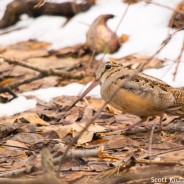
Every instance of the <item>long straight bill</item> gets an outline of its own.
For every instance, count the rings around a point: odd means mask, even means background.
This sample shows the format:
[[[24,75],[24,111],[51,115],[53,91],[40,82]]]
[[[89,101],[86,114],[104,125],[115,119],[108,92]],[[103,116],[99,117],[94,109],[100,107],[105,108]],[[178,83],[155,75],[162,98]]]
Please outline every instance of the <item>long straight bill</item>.
[[[81,99],[82,101],[82,98],[86,96],[89,92],[99,84],[99,80],[95,79],[91,84],[79,97],[69,108],[68,110],[69,110],[75,106]]]

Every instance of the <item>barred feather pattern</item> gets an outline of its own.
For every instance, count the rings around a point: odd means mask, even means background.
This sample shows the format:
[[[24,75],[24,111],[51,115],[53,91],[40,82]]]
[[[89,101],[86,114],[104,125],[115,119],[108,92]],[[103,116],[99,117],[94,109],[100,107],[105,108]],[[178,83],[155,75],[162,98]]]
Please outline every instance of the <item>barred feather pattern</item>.
[[[99,66],[97,70],[96,75],[100,80],[101,88],[101,95],[104,100],[108,100],[110,96],[113,92],[119,88],[118,92],[113,98],[109,104],[122,111],[140,116],[140,117],[144,117],[156,115],[162,115],[165,113],[169,115],[184,115],[184,91],[172,87],[161,80],[158,79],[129,68],[125,67],[118,63],[112,62],[106,62],[108,63],[103,63]]]

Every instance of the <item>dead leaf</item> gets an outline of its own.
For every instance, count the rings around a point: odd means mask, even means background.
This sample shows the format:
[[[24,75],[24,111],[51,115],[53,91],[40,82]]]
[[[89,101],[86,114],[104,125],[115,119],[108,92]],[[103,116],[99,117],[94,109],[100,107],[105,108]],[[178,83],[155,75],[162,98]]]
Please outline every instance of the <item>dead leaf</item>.
[[[78,172],[70,173],[66,176],[67,181],[71,181],[70,182],[74,180],[76,180],[81,178],[86,174],[82,171]]]
[[[92,118],[93,113],[93,109],[91,107],[87,106],[85,109],[81,122],[81,123],[85,123],[86,122],[91,118]]]
[[[16,162],[18,167],[22,167],[24,165],[23,162],[25,158],[27,158],[26,152],[28,151],[20,148],[10,147],[10,146],[16,146],[24,148],[28,148],[27,147],[24,143],[18,141],[12,140],[7,140],[4,144],[8,146],[6,146],[2,146],[0,150],[0,154],[1,156],[0,161],[1,165],[4,161],[5,163],[7,162],[11,163],[11,165]],[[21,162],[20,160],[21,157]],[[7,145],[11,145],[9,146]]]
[[[32,82],[29,86],[28,84],[22,85],[19,87],[19,89],[21,92],[25,92],[35,90],[39,88],[46,88],[52,86],[54,86],[58,84],[58,77],[56,76],[51,76],[49,77],[45,77],[45,78]],[[26,76],[25,75],[24,79],[30,78],[30,75]]]
[[[174,150],[168,153],[158,155],[154,160],[165,161],[184,161],[184,150],[182,149],[178,150],[174,151]]]
[[[14,58],[18,60],[26,60],[30,58],[39,57],[47,56],[48,55],[48,51],[44,50],[29,50],[31,51],[19,50],[9,49],[5,51],[2,55],[7,57]]]
[[[167,25],[171,28],[179,29],[184,27],[184,23],[183,19],[184,21],[183,17],[184,18],[182,13],[178,12],[179,11],[183,12],[184,14],[184,2],[182,1],[179,3],[178,3],[175,9],[177,11],[173,11],[172,17],[171,18],[169,22],[169,25]]]
[[[82,135],[78,140],[77,143],[79,144],[83,144],[91,141],[93,137],[94,133],[92,132],[85,131]],[[73,135],[74,137],[78,135],[79,132],[78,132],[74,130],[73,131]]]
[[[37,115],[39,114],[33,113],[25,113],[21,115],[20,114],[19,118],[23,118],[24,119],[28,122],[32,124],[41,125],[42,126],[46,126],[50,125],[50,124],[43,120]]]
[[[180,147],[180,145],[175,143],[167,142],[166,143],[166,139],[165,142],[161,143],[160,142],[156,144],[152,144],[152,149],[157,150],[162,150],[163,151],[165,150],[178,149],[176,148]]]
[[[26,144],[25,144],[22,142],[17,141],[13,140],[7,140],[5,144],[15,146],[26,148],[27,148]],[[14,149],[16,148],[11,148]]]
[[[13,138],[11,139],[16,141],[25,143],[30,144],[34,144],[40,142],[42,142],[44,140],[42,135],[41,135],[34,133],[20,133],[16,135],[12,137]]]
[[[105,127],[100,126],[96,124],[92,125],[94,124],[90,125],[90,126],[86,132],[84,132],[84,134],[79,138],[78,143],[81,144],[89,142],[92,140],[94,133],[100,132],[104,132],[106,130]],[[85,123],[79,123],[81,124],[75,123],[72,125],[71,126],[71,127],[73,131],[73,136],[74,138],[77,134],[78,135],[79,132],[83,130],[82,129],[85,127]]]
[[[106,163],[89,163],[90,168],[95,171],[96,171],[100,172],[98,171],[104,171],[110,168],[109,167]]]
[[[59,50],[53,50],[49,51],[49,53],[57,56],[58,57],[62,57],[71,56],[69,57],[74,56],[78,56],[78,57],[83,55],[83,53],[84,55],[86,51],[85,50],[85,45],[83,44],[79,44],[72,46],[63,48]]]
[[[114,17],[114,15],[110,14],[105,14],[97,17],[90,26],[86,36],[86,44],[89,49],[91,52],[96,54],[99,53],[111,53],[115,52],[119,49],[120,45],[119,43],[119,39],[116,34],[116,33],[111,30],[107,27],[106,22],[109,19]]]
[[[145,56],[137,54],[130,54],[132,55],[128,55],[124,57],[118,59],[114,58],[112,58],[108,59],[112,62],[116,62],[122,64],[124,65],[122,66],[128,67],[132,67],[130,68],[136,69],[140,67],[143,63],[147,62],[147,63],[148,64],[144,65],[144,69],[153,68],[161,68],[163,66],[164,62],[164,60],[159,59],[155,58],[148,62],[147,61],[150,60],[150,56]]]
[[[114,116],[115,120],[118,124],[123,124],[124,126],[136,123],[136,122],[140,121],[140,118],[137,116],[129,114],[118,114]]]
[[[110,113],[115,114],[120,114],[121,112],[121,111],[116,109],[110,105],[108,104],[106,108],[107,108]]]
[[[120,42],[123,43],[127,42],[129,40],[129,36],[126,34],[122,34],[119,39],[120,39]]]
[[[15,118],[9,118],[5,119],[4,121],[4,118],[0,124],[0,137],[1,139],[6,137],[6,136],[10,135],[22,126],[18,123],[14,123]]]
[[[31,39],[31,40],[26,41],[22,41],[11,45],[7,48],[9,49],[20,50],[28,51],[31,50],[35,50],[46,49],[51,45],[47,42],[39,41]]]
[[[42,130],[44,134],[45,133],[51,131],[55,131],[58,135],[60,139],[61,137],[61,139],[65,137],[65,136],[71,132],[71,126],[69,125],[64,126],[58,125],[49,125],[51,126],[44,127],[40,127],[40,130]]]
[[[115,149],[123,148],[125,147],[132,146],[136,147],[140,146],[140,143],[139,142],[126,137],[120,136],[115,136],[117,137],[113,137],[113,139],[108,141],[107,144],[108,148]]]
[[[65,117],[64,120],[65,122],[69,122],[72,123],[77,122],[75,121],[79,118],[80,112],[79,114],[79,109],[76,107],[75,107],[71,109],[69,113],[71,113]]]
[[[140,1],[138,0],[123,0],[124,3],[130,4],[134,4]]]
[[[97,110],[102,106],[103,102],[103,100],[101,99],[96,98],[86,97],[87,102],[88,104],[86,105],[95,111],[99,111]]]

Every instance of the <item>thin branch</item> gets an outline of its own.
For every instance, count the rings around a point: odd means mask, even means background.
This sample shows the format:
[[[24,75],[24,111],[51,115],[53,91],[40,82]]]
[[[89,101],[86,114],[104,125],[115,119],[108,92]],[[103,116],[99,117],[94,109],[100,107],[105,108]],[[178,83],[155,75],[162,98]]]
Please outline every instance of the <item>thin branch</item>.
[[[128,4],[120,20],[120,21],[117,26],[115,30],[116,34],[118,30],[120,26],[120,25],[125,17],[127,13],[130,6],[130,4]]]
[[[4,87],[0,86],[0,93],[5,93],[6,92],[13,96],[13,98],[16,98],[18,96],[9,88],[11,87]]]
[[[43,74],[39,74],[38,76],[27,79],[26,80],[14,83],[8,85],[8,87],[12,89],[18,87],[18,86],[30,83],[43,78],[48,77],[46,76],[41,75]]]
[[[137,159],[136,158],[136,163],[142,163],[151,165],[155,164],[153,165],[174,165],[181,164],[181,161],[161,161],[149,160],[139,159],[141,160]]]
[[[34,150],[29,148],[18,146],[11,145],[2,143],[0,143],[0,146],[3,147],[9,147],[21,149],[25,150],[34,151]]]
[[[25,63],[19,61],[15,59],[13,59],[3,56],[0,55],[0,59],[3,59],[3,61],[8,63],[11,64],[20,66],[33,70],[38,72],[43,73],[46,71],[37,67],[32,66]]]
[[[140,67],[139,71],[142,71],[143,70],[145,65],[151,61],[151,60],[163,50],[170,41],[175,34],[180,31],[184,30],[184,28],[181,28],[177,30],[171,34],[169,34],[169,36],[163,41],[161,46],[151,57],[147,59],[148,60],[144,62]]]
[[[21,66],[35,71],[40,73],[41,74],[36,77],[31,78],[19,83],[13,84],[8,87],[12,87],[11,88],[19,86],[23,84],[26,84],[39,79],[50,76],[56,76],[61,77],[67,79],[80,79],[84,78],[84,75],[82,74],[75,74],[71,72],[62,71],[62,70],[59,71],[52,69],[47,70],[32,66],[27,64],[14,59],[8,58],[0,55],[0,59],[3,59],[3,61],[8,63],[11,64]]]
[[[89,157],[98,157],[98,156],[101,151],[102,150],[93,149],[89,149],[91,150],[76,150],[68,152],[65,158],[66,159],[76,158]],[[27,173],[31,173],[37,171],[41,169],[41,165],[40,163],[34,166],[29,166],[25,168],[18,169],[11,171],[5,172],[0,174],[0,177],[11,177],[20,175],[24,173],[29,174]],[[53,159],[53,163],[54,165],[58,164],[63,156],[58,156],[60,157],[57,157]]]
[[[180,53],[176,61],[177,63],[176,68],[175,66],[175,70],[173,74],[173,82],[176,78],[176,75],[180,64],[181,62],[182,54],[184,51],[184,36],[183,38],[183,42],[182,47],[180,51]]]
[[[152,157],[156,157],[157,156],[162,155],[176,151],[183,150],[184,148],[184,146],[179,146],[181,147],[174,148],[166,151],[160,152],[162,153],[153,154]],[[137,160],[141,160],[146,158],[150,155],[147,154],[138,158],[137,159]]]
[[[151,130],[149,144],[149,158],[151,161],[152,152],[152,148],[153,136],[156,124],[154,123]]]

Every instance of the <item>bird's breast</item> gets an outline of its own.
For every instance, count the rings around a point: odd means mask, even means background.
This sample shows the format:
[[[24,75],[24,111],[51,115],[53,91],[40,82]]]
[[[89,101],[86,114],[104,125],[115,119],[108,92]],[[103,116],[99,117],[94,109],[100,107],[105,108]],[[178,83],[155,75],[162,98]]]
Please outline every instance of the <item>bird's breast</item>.
[[[154,106],[154,102],[149,98],[138,95],[125,89],[121,88],[114,96],[110,102],[109,104],[113,106],[115,108],[122,111],[123,112],[130,113],[141,117],[142,116],[147,116],[160,115],[164,113],[160,111],[159,110],[158,112]],[[101,89],[101,94],[102,98],[106,101],[109,99],[112,94],[112,92],[115,90],[110,89],[111,87],[109,86],[106,90],[102,88]]]

